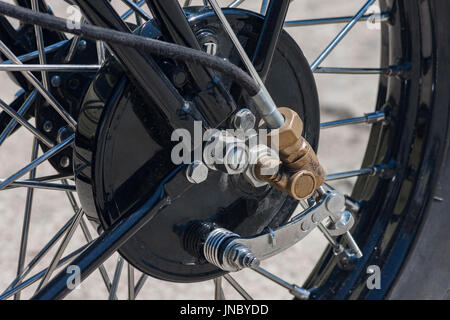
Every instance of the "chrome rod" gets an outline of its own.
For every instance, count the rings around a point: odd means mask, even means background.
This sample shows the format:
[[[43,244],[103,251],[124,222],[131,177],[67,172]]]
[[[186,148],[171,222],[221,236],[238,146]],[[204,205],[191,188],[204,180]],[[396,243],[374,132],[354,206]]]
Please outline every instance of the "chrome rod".
[[[343,248],[335,239],[329,232],[327,228],[321,223],[319,223],[318,226],[318,228],[323,234],[332,247],[334,248],[335,252],[339,252],[343,251]]]
[[[119,255],[117,262],[113,280],[111,291],[109,296],[109,300],[114,300],[114,298],[116,295],[121,275],[123,265],[124,261],[122,257],[120,256]]]
[[[130,9],[124,13],[121,17],[122,20],[125,20],[135,13],[136,12],[132,9]],[[142,0],[137,3],[137,6],[141,7],[145,4],[146,0]]]
[[[41,250],[29,263],[23,270],[19,276],[8,286],[7,291],[14,287],[26,277],[29,273],[53,247],[62,236],[64,235],[71,224],[74,218],[73,216],[52,238]]]
[[[390,68],[354,68],[334,67],[319,67],[314,70],[314,73],[323,74],[344,74],[363,75],[367,75],[374,74],[378,75],[380,74],[384,74],[388,75],[392,73],[392,69]]]
[[[6,190],[15,189],[21,187],[25,187],[31,189],[41,189],[59,191],[72,192],[76,192],[76,186],[65,184],[59,184],[53,183],[41,182],[34,180],[19,180],[14,182],[4,189],[2,190]],[[6,180],[0,179],[0,183],[5,181]]]
[[[142,9],[141,8],[138,4],[130,0],[122,0],[122,2],[135,12],[138,15],[142,18],[146,20],[151,20],[152,18],[149,14]]]
[[[215,291],[215,300],[225,300],[225,296],[222,287],[222,277],[219,277],[214,279]]]
[[[352,21],[353,17],[351,16],[344,16],[342,17],[333,17],[313,19],[301,20],[291,20],[285,22],[285,27],[290,27],[309,26],[329,24],[344,23],[348,23]],[[379,14],[364,15],[357,21],[360,22],[372,21],[377,22],[384,22],[388,21],[390,17],[388,12]]]
[[[226,274],[223,276],[228,283],[246,300],[253,300],[253,298],[247,293],[245,289],[244,290],[237,281],[229,274]]]
[[[376,172],[375,168],[365,168],[363,169],[357,170],[344,172],[327,175],[326,181],[332,181],[346,179],[354,177],[362,176],[367,175],[374,175]]]
[[[32,91],[32,92],[22,105],[17,112],[18,116],[24,117],[24,116],[29,109],[33,104],[37,96],[37,91],[36,89]],[[16,127],[18,123],[16,119],[12,118],[0,136],[0,146],[2,145],[4,141],[8,138],[11,133]]]
[[[83,216],[80,221],[80,226],[87,243],[93,242],[93,238],[91,233],[89,230],[87,223],[85,221],[85,217]],[[106,287],[108,294],[110,294],[112,286],[111,282],[105,268],[103,264],[98,268],[98,269]],[[70,203],[75,214],[80,210],[79,206],[73,194],[69,192],[66,192],[69,202]],[[65,178],[61,181],[65,184],[69,183],[68,182]]]
[[[40,71],[63,72],[96,72],[100,69],[101,65],[82,65],[60,64],[51,65],[45,64],[24,64],[20,65],[12,64],[2,64],[0,67],[0,71],[14,72],[27,71],[34,71],[32,72]]]
[[[81,38],[81,37],[77,35],[73,37],[71,44],[69,48],[68,54],[66,56],[64,60],[64,62],[68,63],[71,62],[75,55],[77,51]],[[83,23],[83,21],[80,22]]]
[[[128,300],[135,300],[135,286],[134,281],[135,283],[134,276],[134,267],[129,263],[127,264],[128,278]]]
[[[35,178],[35,180],[33,181],[40,182],[48,182],[57,181],[63,179],[73,179],[74,177],[73,175],[61,174],[54,174],[56,175],[44,176]]]
[[[21,274],[25,265],[26,255],[28,242],[30,222],[31,218],[34,190],[33,188],[28,188],[26,198],[24,217],[22,227],[22,233],[21,238],[19,255],[17,273],[17,277]],[[38,142],[36,138],[34,138],[32,152],[31,161],[33,161],[37,158],[38,154],[39,147]],[[30,171],[29,179],[34,179],[36,175],[36,168]],[[20,300],[20,293],[17,293],[14,297],[15,300]]]
[[[64,237],[45,274],[38,287],[36,291],[37,292],[44,286],[47,284],[56,268],[64,252],[72,238],[75,231],[79,225],[84,213],[81,208],[75,216]]]
[[[47,273],[48,267],[18,285],[14,287],[9,288],[4,292],[0,296],[0,300],[4,300],[8,298],[17,293],[22,291],[42,278]],[[67,264],[74,260],[82,251],[88,247],[87,244],[74,251],[66,256],[58,262],[57,268],[59,268],[66,264]]]
[[[71,40],[63,40],[61,41],[51,45],[44,48],[45,53],[48,54],[53,52],[61,48],[69,42]],[[39,52],[37,50],[17,57],[21,62],[26,62],[35,58],[39,56]],[[0,65],[9,64],[10,64],[14,63],[10,60],[4,60],[6,61],[0,62]]]
[[[39,60],[40,64],[45,65],[47,62],[46,56],[44,48],[45,48],[43,36],[43,31],[41,26],[35,25],[34,26],[36,41],[36,43],[39,54]],[[45,89],[49,91],[49,88],[48,75],[46,71],[41,71],[42,83]],[[33,11],[38,12],[39,10],[39,4],[38,0],[32,0],[31,3],[31,7]]]
[[[269,93],[265,85],[247,54],[233,30],[222,10],[220,6],[216,0],[208,0],[214,11],[221,22],[227,34],[231,39],[241,58],[253,79],[259,84],[260,91],[256,96],[252,97],[257,108],[258,112],[267,124],[269,128],[274,129],[280,128],[284,123],[284,118],[278,110],[276,105]]]
[[[339,120],[327,122],[323,123],[320,125],[321,129],[325,129],[339,127],[348,125],[361,124],[372,124],[386,119],[386,114],[382,111],[377,111],[372,113],[368,113],[361,117],[350,118]]]
[[[347,244],[348,244],[350,248],[353,252],[355,254],[356,258],[360,259],[363,255],[362,251],[361,250],[357,244],[353,237],[349,231],[347,231],[344,235],[345,239],[347,240]]]
[[[282,279],[266,270],[261,267],[254,267],[252,269],[261,275],[265,277],[283,287],[289,290],[290,293],[292,294],[297,298],[303,300],[308,300],[310,295],[310,293],[308,290],[301,288],[294,284],[291,284]]]
[[[262,0],[260,12],[261,15],[266,15],[267,10],[270,0]]]
[[[42,142],[49,147],[53,147],[54,143],[48,138],[33,126],[22,116],[11,107],[2,100],[0,98],[0,108],[1,108],[10,116],[15,119],[15,120],[29,131],[38,139]]]
[[[35,87],[46,100],[70,126],[74,129],[76,128],[76,121],[72,117],[59,103],[54,97],[42,84],[30,71],[21,71],[22,75]],[[0,39],[0,51],[11,61],[16,64],[21,65],[22,63],[3,42]]]
[[[235,8],[239,6],[247,0],[236,0],[234,1],[229,5],[228,4],[228,8]]]
[[[29,164],[6,179],[0,183],[0,190],[4,189],[32,170],[33,169],[38,166],[70,145],[75,140],[75,135],[72,135],[61,143],[54,147],[50,149],[45,153]]]
[[[374,2],[376,0],[368,0],[366,3],[351,20],[334,39],[312,64],[310,69],[313,71],[325,60],[332,51],[340,42],[354,26],[367,10]]]
[[[136,298],[137,296],[141,290],[148,279],[148,275],[144,274],[142,274],[137,283],[134,290],[135,294],[134,294]]]

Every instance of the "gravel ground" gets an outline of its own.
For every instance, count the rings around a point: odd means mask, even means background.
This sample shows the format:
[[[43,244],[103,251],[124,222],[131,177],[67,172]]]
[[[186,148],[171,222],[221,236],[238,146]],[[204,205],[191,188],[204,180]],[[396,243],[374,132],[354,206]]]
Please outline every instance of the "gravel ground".
[[[326,121],[360,115],[373,110],[376,99],[378,76],[352,76],[316,75],[322,114],[322,121]],[[0,291],[7,287],[14,278],[16,271],[26,192],[23,188],[0,192]],[[359,168],[370,128],[363,126],[339,128],[322,131],[319,155],[320,160],[329,173]],[[35,193],[27,256],[27,262],[35,256],[57,230],[70,218],[73,213],[64,194],[36,189]],[[325,238],[315,230],[304,240],[289,250],[265,262],[263,266],[272,272],[291,282],[301,285],[313,267],[326,245]],[[359,23],[327,59],[323,66],[336,66],[354,67],[358,66],[375,67],[379,66],[379,33],[365,23]],[[147,281],[138,299],[213,299],[214,287],[212,281],[188,285],[163,282],[152,278]],[[359,0],[295,0],[292,4],[288,19],[305,19],[332,16],[351,15],[357,12],[365,1]],[[0,149],[0,177],[5,178],[29,162],[32,138],[29,133],[22,129],[4,143]],[[330,26],[308,27],[289,29],[290,34],[298,41],[308,60],[312,62],[342,28],[343,24]],[[234,275],[253,297],[264,299],[284,299],[290,297],[286,290],[276,286],[251,271],[244,271]],[[69,299],[105,299],[107,295],[99,273],[96,272],[77,290],[70,295]],[[8,103],[12,100],[17,89],[5,74],[0,74],[0,97]],[[69,252],[84,244],[81,231],[77,230],[66,252]],[[125,265],[118,293],[119,298],[127,298],[126,269]],[[347,193],[351,191],[353,180],[333,184],[337,189]],[[113,277],[117,255],[107,260],[106,265],[110,278]],[[67,16],[60,1],[48,1],[60,16]],[[240,298],[238,294],[225,282],[224,289],[227,298]],[[258,10],[260,0],[248,0],[243,7],[252,10]],[[55,172],[47,164],[38,169],[38,175],[46,175]],[[50,257],[41,262],[36,271],[46,267],[50,261]],[[36,290],[34,285],[31,290],[26,290],[23,297],[28,297]],[[136,280],[140,273],[136,272]]]

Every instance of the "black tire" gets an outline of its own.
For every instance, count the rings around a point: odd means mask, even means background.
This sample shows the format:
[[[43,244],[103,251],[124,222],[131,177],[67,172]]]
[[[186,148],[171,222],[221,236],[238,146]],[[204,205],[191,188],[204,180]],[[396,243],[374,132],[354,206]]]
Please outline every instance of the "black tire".
[[[382,12],[390,12],[390,24],[382,26],[382,65],[410,65],[409,71],[394,77],[381,77],[377,108],[390,113],[389,125],[380,124],[373,127],[363,167],[381,163],[394,163],[396,168],[377,177],[362,177],[357,180],[352,197],[362,204],[353,233],[358,243],[363,249],[364,257],[350,267],[343,268],[334,256],[331,249],[327,250],[306,283],[308,288],[316,288],[314,299],[440,299],[449,298],[450,268],[450,232],[449,228],[450,216],[446,210],[450,202],[446,192],[450,190],[450,169],[447,151],[449,144],[450,76],[450,45],[449,30],[450,2],[436,0],[398,1],[386,0],[380,2]],[[368,268],[373,265],[379,266],[381,273],[381,287],[377,289],[368,289]]]

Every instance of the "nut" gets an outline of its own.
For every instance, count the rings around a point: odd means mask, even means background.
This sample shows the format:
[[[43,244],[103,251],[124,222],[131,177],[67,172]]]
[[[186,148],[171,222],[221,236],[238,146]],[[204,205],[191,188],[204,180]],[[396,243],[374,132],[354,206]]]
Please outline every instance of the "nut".
[[[235,129],[240,130],[247,131],[254,128],[256,123],[256,117],[249,109],[245,108],[240,110],[234,115],[233,120],[233,124],[235,128]]]
[[[196,184],[199,184],[203,182],[207,179],[209,171],[208,167],[202,162],[200,161],[195,161],[189,165],[186,171],[186,176],[189,182]]]

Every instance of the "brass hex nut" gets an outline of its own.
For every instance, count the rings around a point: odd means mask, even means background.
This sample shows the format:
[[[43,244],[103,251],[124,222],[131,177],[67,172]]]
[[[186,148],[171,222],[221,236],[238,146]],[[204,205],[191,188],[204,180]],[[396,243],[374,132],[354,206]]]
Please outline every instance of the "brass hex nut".
[[[278,109],[285,119],[284,125],[280,128],[276,130],[272,130],[268,135],[268,144],[274,149],[279,151],[280,157],[285,159],[294,154],[298,154],[298,151],[301,149],[304,142],[302,135],[304,127],[303,122],[298,114],[293,110],[289,108],[282,107]]]

